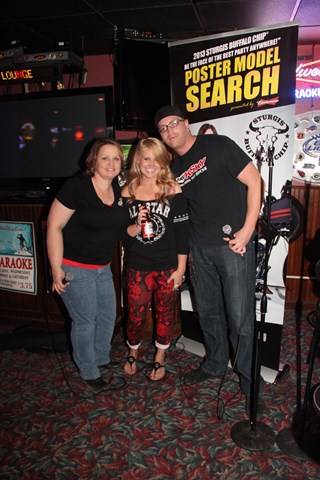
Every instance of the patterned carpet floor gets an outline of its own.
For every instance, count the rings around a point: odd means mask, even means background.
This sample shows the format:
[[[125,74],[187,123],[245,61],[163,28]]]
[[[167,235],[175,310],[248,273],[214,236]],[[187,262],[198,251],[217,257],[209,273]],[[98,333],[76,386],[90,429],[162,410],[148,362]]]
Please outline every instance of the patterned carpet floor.
[[[195,386],[184,383],[184,374],[200,365],[201,358],[176,345],[171,347],[167,355],[167,376],[162,382],[150,382],[147,377],[153,359],[153,346],[148,342],[143,343],[137,374],[130,379],[123,374],[123,365],[127,352],[120,327],[113,341],[112,352],[113,366],[103,370],[103,375],[109,387],[96,395],[79,377],[66,346],[61,345],[54,348],[20,348],[2,349],[0,357],[1,404],[0,461],[0,480],[74,480],[78,479],[159,480],[268,480],[272,479],[291,480],[320,479],[320,417],[314,410],[311,402],[307,409],[303,409],[305,388],[309,366],[307,361],[314,327],[306,315],[298,320],[293,312],[286,312],[280,361],[289,364],[290,370],[275,384],[266,383],[263,396],[264,412],[257,414],[254,432],[245,413],[245,400],[238,388],[237,376],[229,369],[222,383],[210,380]],[[320,356],[316,355],[312,380],[312,387],[320,382]],[[243,432],[245,446],[234,441],[234,431]],[[10,328],[1,326],[2,334],[10,334]],[[279,441],[284,438],[285,450]],[[303,443],[298,441],[303,431]],[[301,412],[307,414],[303,422]],[[292,442],[293,449],[287,450]]]

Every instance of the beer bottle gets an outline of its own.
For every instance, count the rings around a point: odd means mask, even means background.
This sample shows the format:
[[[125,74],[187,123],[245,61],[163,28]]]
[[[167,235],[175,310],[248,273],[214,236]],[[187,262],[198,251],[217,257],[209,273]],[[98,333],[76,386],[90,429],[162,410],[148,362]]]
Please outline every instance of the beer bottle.
[[[154,232],[153,223],[150,216],[149,211],[148,209],[145,216],[145,218],[141,223],[141,234],[143,241],[148,242],[153,241],[154,237]],[[145,203],[143,207],[146,207]]]

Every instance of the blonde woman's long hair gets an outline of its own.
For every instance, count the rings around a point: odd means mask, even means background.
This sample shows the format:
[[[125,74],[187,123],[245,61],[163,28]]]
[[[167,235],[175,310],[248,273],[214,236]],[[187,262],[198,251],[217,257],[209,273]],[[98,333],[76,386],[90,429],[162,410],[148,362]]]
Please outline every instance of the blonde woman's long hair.
[[[170,168],[171,159],[171,155],[164,145],[158,138],[149,137],[140,140],[135,148],[130,171],[130,181],[128,188],[131,202],[136,198],[134,192],[141,183],[142,175],[140,168],[140,160],[144,153],[144,149],[150,149],[161,169],[156,178],[156,184],[159,190],[156,196],[157,200],[166,203],[175,193],[175,188],[176,182],[173,174]]]

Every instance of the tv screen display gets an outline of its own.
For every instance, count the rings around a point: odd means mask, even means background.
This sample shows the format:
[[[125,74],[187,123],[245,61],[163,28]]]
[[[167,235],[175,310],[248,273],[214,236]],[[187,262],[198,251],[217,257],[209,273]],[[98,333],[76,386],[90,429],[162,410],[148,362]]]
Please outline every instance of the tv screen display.
[[[16,95],[9,95],[0,99],[0,135],[1,155],[0,188],[13,187],[40,188],[45,184],[48,189],[50,181],[63,180],[75,174],[80,170],[86,146],[96,137],[114,137],[113,102],[113,87],[101,87],[44,92]]]
[[[158,108],[171,103],[169,49],[168,44],[146,40],[120,39],[116,51],[116,60],[114,68],[115,112],[115,123],[118,130],[128,130],[145,131],[152,135],[156,133],[154,122],[154,116]]]
[[[139,138],[134,138],[136,139],[119,140],[120,143],[123,151],[124,159],[124,166],[125,170],[129,170],[131,166],[133,154],[136,146],[139,141]]]

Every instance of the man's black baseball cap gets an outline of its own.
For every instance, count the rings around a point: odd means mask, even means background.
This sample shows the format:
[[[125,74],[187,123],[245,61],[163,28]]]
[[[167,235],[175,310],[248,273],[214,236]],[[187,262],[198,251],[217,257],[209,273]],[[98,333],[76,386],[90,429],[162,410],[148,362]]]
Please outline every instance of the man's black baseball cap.
[[[181,108],[175,105],[167,105],[169,106],[164,106],[159,109],[156,113],[154,119],[155,124],[156,128],[157,128],[160,121],[164,118],[168,116],[172,116],[174,115],[179,117],[183,119],[186,119],[186,115]]]

